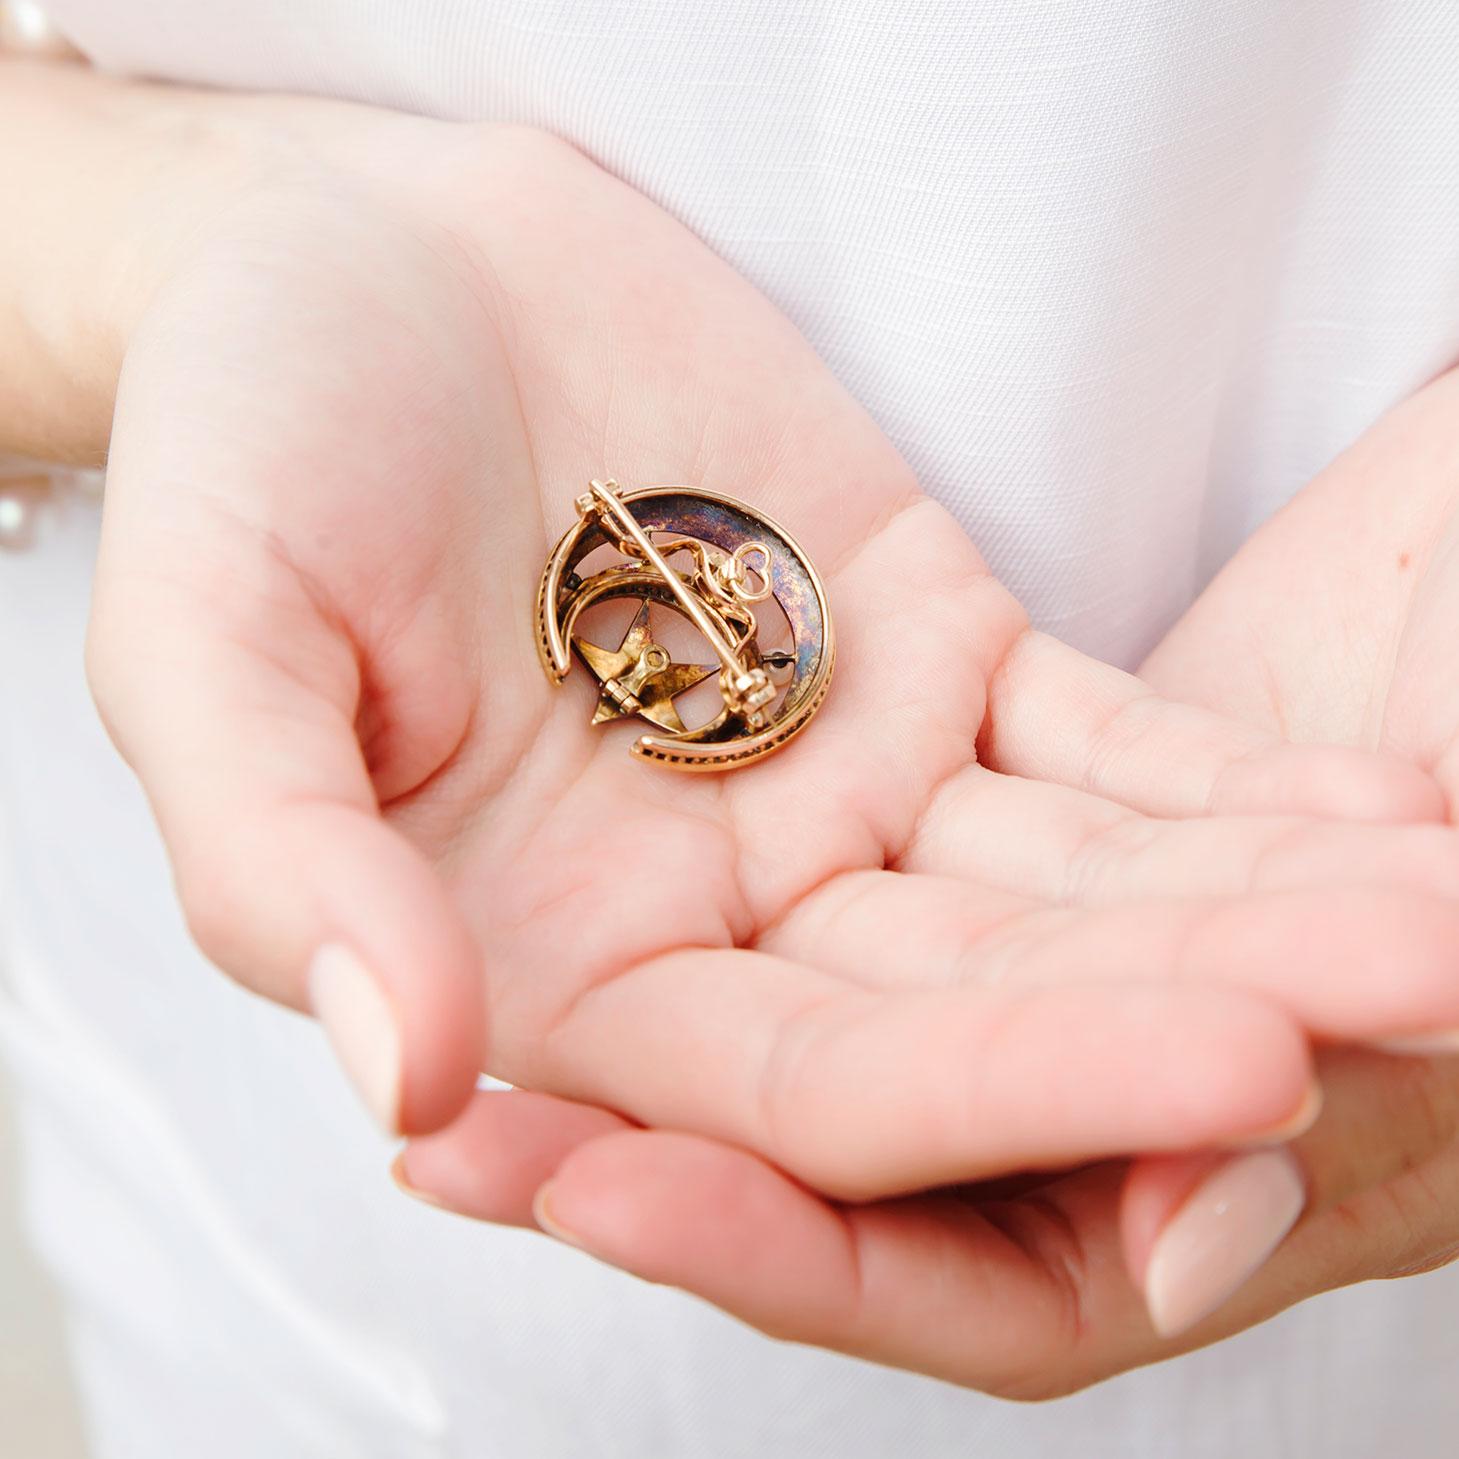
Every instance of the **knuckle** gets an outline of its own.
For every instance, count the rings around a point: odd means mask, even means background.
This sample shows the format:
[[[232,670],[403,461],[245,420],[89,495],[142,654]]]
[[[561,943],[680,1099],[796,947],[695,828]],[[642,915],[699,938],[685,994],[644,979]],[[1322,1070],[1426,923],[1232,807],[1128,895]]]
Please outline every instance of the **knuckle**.
[[[1163,831],[1162,823],[1128,812],[1123,812],[1093,827],[1068,858],[1063,901],[1077,905],[1101,902],[1106,887],[1123,870],[1145,856],[1158,841]]]
[[[1100,787],[1116,782],[1127,766],[1138,763],[1140,750],[1158,728],[1163,701],[1153,690],[1143,690],[1115,700],[1105,706],[1090,734],[1079,788],[1099,794]]]
[[[754,1084],[754,1120],[758,1128],[758,1143],[779,1165],[822,1189],[847,1199],[856,1199],[858,1191],[839,1187],[837,1178],[845,1173],[826,1163],[816,1141],[807,1143],[803,1121],[790,1117],[793,1110],[804,1113],[807,1080],[805,1069],[819,1038],[820,1022],[829,1000],[821,993],[785,1019],[765,1053]]]
[[[1386,1184],[1378,1193],[1383,1205],[1384,1254],[1376,1274],[1385,1278],[1398,1278],[1436,1270],[1450,1263],[1459,1252],[1459,1236],[1454,1232],[1453,1193],[1442,1190],[1425,1168],[1417,1168]]]
[[[978,1387],[999,1397],[1023,1403],[1047,1402],[1077,1392],[1094,1380],[1094,1375],[1084,1373],[1081,1360],[1091,1328],[1088,1300],[1093,1274],[1091,1254],[1075,1222],[1057,1201],[1033,1191],[1011,1201],[983,1204],[980,1213],[1027,1257],[1044,1277],[1048,1299],[1048,1333],[1033,1351],[1019,1351],[1017,1364],[1002,1372],[980,1376]]]
[[[1396,1262],[1382,1275],[1388,1279],[1397,1279],[1428,1274],[1452,1264],[1459,1256],[1459,1237],[1436,1249],[1414,1254],[1409,1260]]]
[[[1055,1351],[1074,1351],[1090,1331],[1085,1296],[1090,1287],[1090,1255],[1074,1221],[1058,1202],[1035,1192],[993,1209],[1002,1215],[989,1217],[1026,1253],[1035,1260],[1049,1279],[1049,1288],[1055,1298],[1055,1312],[1057,1320],[1051,1341]]]
[[[1379,1194],[1385,1207],[1388,1257],[1384,1267],[1405,1265],[1414,1259],[1414,1254],[1426,1250],[1435,1212],[1433,1195],[1416,1176],[1416,1172],[1383,1186]]]
[[[1394,1067],[1385,1085],[1388,1106],[1386,1123],[1390,1130],[1402,1132],[1395,1146],[1400,1155],[1400,1171],[1407,1173],[1439,1151],[1450,1148],[1459,1136],[1459,1081],[1447,1061],[1405,1057],[1394,1061]]]

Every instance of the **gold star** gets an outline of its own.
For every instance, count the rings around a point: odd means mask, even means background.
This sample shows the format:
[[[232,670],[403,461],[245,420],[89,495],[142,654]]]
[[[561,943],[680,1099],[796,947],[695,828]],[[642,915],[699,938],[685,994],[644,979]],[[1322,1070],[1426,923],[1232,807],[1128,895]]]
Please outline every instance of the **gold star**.
[[[667,650],[652,641],[649,617],[650,601],[645,599],[617,650],[609,650],[575,635],[572,646],[603,687],[591,723],[598,724],[634,713],[673,733],[682,733],[685,728],[672,699],[716,672],[716,667],[673,663]]]

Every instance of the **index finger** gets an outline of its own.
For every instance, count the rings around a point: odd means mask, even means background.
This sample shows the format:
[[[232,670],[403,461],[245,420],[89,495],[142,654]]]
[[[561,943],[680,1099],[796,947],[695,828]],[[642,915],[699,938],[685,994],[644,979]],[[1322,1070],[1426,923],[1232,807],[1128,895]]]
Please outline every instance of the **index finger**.
[[[785,959],[737,948],[669,953],[592,988],[563,1009],[524,1066],[500,1071],[514,1082],[620,1111],[645,1124],[693,1131],[757,1150],[801,1179],[840,1198],[865,1199],[1022,1169],[1074,1164],[1132,1149],[1167,1150],[1250,1138],[1286,1125],[1309,1107],[1310,1057],[1304,1033],[1290,1015],[1258,995],[1214,984],[1110,981],[1034,986],[958,985],[885,991],[862,988]]]
[[[1134,676],[1086,656],[1048,636],[1030,630],[1015,641],[989,679],[987,713],[979,742],[979,758],[991,770],[1073,786],[1154,816],[1177,817],[1224,813],[1308,813],[1371,821],[1440,821],[1446,817],[1446,798],[1434,779],[1397,755],[1338,746],[1290,743],[1271,733],[1199,708],[1167,699]]]

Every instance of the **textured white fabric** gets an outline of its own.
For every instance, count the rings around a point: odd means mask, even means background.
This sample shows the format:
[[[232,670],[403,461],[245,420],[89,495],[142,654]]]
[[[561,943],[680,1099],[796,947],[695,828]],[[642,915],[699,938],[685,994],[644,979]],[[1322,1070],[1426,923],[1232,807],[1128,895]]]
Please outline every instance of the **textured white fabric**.
[[[685,220],[790,313],[1046,625],[1087,649],[1135,659],[1248,531],[1378,414],[1459,355],[1459,6],[1452,0],[232,0],[55,0],[56,18],[103,65],[231,86],[316,91],[448,116],[526,120],[561,132]],[[642,1286],[539,1239],[469,1226],[412,1206],[381,1187],[381,1157],[309,1025],[241,994],[204,968],[183,937],[146,811],[88,713],[78,668],[93,509],[67,497],[46,516],[34,551],[0,557],[0,827],[12,869],[1,929],[14,983],[3,1027],[28,1100],[34,1223],[73,1300],[100,1459],[384,1459],[996,1456],[1000,1459],[1360,1459],[1449,1455],[1459,1423],[1455,1273],[1327,1297],[1217,1349],[1042,1409],[1017,1409],[920,1379],[765,1341],[682,1296]]]
[[[531,121],[563,134],[680,217],[782,306],[921,471],[925,485],[961,515],[992,563],[1043,623],[1080,645],[1126,661],[1139,653],[1237,543],[1380,410],[1459,355],[1459,6],[1452,0],[412,0],[58,0],[54,13],[103,64],[229,85],[326,92],[444,116]]]

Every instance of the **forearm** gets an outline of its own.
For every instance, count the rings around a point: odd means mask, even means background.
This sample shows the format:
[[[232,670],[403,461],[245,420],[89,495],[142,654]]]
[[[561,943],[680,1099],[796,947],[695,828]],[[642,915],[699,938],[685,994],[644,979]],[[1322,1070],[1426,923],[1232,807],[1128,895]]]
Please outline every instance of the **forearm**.
[[[389,113],[287,98],[236,96],[111,78],[77,67],[0,58],[0,451],[98,465],[105,456],[118,373],[129,335],[153,294],[239,196],[294,169],[311,169],[326,152],[372,148]]]
[[[70,461],[99,461],[105,452],[115,384],[127,330],[146,300],[168,239],[185,227],[185,199],[198,193],[196,185],[179,186],[189,150],[179,119],[179,97],[160,88],[114,81],[81,68],[0,59],[0,199],[4,200],[4,226],[0,228],[0,449]]]

